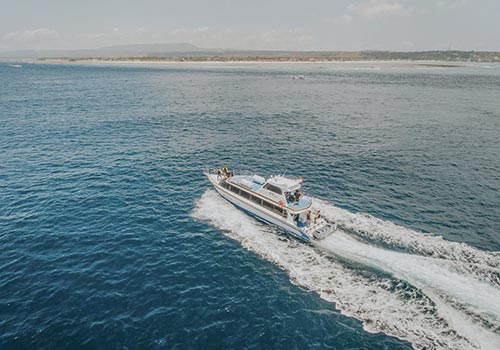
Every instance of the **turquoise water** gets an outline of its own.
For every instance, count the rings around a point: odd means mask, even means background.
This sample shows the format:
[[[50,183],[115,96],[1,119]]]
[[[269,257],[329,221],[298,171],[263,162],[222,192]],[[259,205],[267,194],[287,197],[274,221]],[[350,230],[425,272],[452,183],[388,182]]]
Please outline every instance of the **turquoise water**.
[[[19,69],[0,62],[0,349],[100,349],[269,348],[304,349],[498,349],[500,345],[500,120],[500,67],[479,64],[450,68],[388,63],[324,64],[225,64],[121,66],[25,64]],[[265,175],[282,172],[304,178],[304,190],[325,214],[341,223],[341,231],[314,246],[300,244],[244,215],[218,197],[202,174],[204,166],[228,165],[239,173],[256,172]]]

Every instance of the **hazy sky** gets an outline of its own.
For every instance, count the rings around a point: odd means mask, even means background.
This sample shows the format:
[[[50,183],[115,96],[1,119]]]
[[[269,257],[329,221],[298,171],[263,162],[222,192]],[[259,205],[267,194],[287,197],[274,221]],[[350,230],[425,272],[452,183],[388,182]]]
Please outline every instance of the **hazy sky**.
[[[154,0],[135,1],[131,0],[0,0],[0,50],[21,49],[64,49],[91,48],[119,44],[170,42],[187,42],[206,48],[313,50],[349,50],[372,49],[405,50],[436,50],[449,48],[467,50],[500,50],[500,0],[299,0],[221,0],[217,1],[189,0],[164,1]]]

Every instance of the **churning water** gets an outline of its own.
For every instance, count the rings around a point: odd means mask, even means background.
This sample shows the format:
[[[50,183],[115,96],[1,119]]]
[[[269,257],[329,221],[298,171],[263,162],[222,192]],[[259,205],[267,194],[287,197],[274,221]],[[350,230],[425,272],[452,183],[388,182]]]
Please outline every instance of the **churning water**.
[[[440,251],[440,257],[423,256],[417,253],[404,253],[378,247],[355,238],[364,226],[351,219],[354,215],[341,209],[322,203],[321,208],[327,218],[339,220],[342,228],[332,236],[311,246],[294,244],[276,234],[234,209],[213,191],[208,191],[200,200],[194,213],[195,217],[208,220],[250,250],[277,264],[287,271],[292,281],[317,293],[326,300],[335,302],[342,312],[363,320],[366,329],[373,332],[381,331],[410,341],[419,348],[466,349],[496,349],[500,343],[500,303],[500,254],[482,252],[470,247],[431,239],[416,232],[411,232],[412,239],[429,250]],[[362,216],[365,225],[377,226],[384,232],[393,232],[399,228],[391,223],[385,224],[374,218]]]

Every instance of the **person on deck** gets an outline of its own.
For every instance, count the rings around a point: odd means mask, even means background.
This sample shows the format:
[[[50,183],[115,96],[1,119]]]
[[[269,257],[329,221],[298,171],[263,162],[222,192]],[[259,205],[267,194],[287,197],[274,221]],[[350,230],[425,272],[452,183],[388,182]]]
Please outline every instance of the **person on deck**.
[[[298,202],[297,203],[299,202],[301,197],[302,197],[302,193],[298,190],[296,190],[294,197],[294,202]]]
[[[317,220],[321,218],[321,213],[319,209],[316,214],[314,220],[315,225],[317,221]]]

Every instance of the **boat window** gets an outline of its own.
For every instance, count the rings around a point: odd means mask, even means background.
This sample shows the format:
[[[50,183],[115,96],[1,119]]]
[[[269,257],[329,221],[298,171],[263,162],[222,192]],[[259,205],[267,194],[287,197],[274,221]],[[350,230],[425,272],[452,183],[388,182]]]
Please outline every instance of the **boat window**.
[[[250,195],[247,191],[241,190],[241,196],[247,199],[251,198],[250,197]]]
[[[280,215],[281,215],[286,218],[287,216],[286,212],[281,208],[269,202],[265,201],[263,201],[263,206]]]
[[[240,194],[240,189],[234,186],[229,186],[229,190],[237,194]]]
[[[263,206],[267,208],[272,210],[274,206],[275,205],[273,205],[270,203],[266,201],[263,201]]]
[[[253,195],[250,195],[250,200],[260,205],[262,205],[262,200],[260,198]]]
[[[282,194],[282,192],[281,188],[277,187],[268,183],[263,187],[266,189],[272,192],[276,193],[280,195]]]
[[[253,195],[248,192],[230,184],[224,181],[219,184],[230,191],[240,195],[245,198],[248,199],[257,204],[263,206],[272,211],[286,218],[287,216],[287,211],[272,203],[261,199],[261,198]]]

